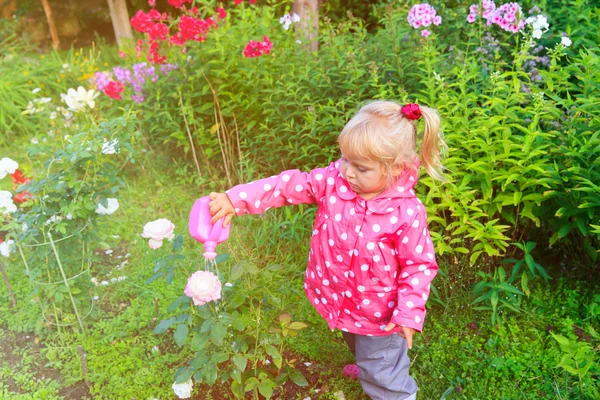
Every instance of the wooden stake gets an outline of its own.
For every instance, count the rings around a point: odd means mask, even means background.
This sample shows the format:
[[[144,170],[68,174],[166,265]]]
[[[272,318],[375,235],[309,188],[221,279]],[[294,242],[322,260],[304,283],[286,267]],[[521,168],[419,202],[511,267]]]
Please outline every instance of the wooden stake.
[[[300,22],[296,24],[296,30],[301,34],[304,47],[313,51],[318,51],[318,45],[319,15],[318,0],[295,0],[293,6],[293,11],[300,16]]]
[[[126,2],[126,0],[107,0],[109,8],[112,23],[118,45],[120,48],[124,43],[121,38],[133,40],[133,36],[128,12]]]
[[[47,20],[53,44],[53,48],[56,50],[59,48],[60,42],[59,38],[54,21],[51,8],[47,0],[41,0]]]

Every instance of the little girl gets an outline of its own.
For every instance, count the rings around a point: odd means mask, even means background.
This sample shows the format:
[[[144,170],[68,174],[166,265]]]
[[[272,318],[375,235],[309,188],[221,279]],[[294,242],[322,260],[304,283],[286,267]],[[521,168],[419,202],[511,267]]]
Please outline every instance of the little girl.
[[[416,154],[417,120],[422,117],[425,125],[421,148],[421,159],[427,172],[436,179],[441,179],[440,148],[445,146],[439,131],[440,120],[436,110],[412,104],[401,106],[393,102],[375,101],[363,107],[345,126],[338,139],[342,158],[326,167],[306,172],[289,170],[272,177],[233,187],[225,193],[211,193],[209,205],[213,223],[224,217],[223,225],[227,226],[234,215],[262,213],[270,208],[302,203],[317,203],[318,207],[309,253],[304,285],[307,297],[332,330],[340,329],[358,364],[347,366],[343,370],[356,373],[366,394],[373,399],[416,399],[417,384],[409,375],[409,359],[406,350],[412,348],[413,334],[422,330],[431,281],[438,271],[434,250],[427,227],[426,209],[414,192],[420,162]]]

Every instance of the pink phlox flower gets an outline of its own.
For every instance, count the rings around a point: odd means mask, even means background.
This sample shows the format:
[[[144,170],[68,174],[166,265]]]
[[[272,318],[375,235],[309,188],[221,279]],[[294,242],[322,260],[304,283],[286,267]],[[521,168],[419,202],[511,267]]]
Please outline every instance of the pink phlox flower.
[[[422,37],[426,37],[430,36],[430,31],[425,29],[425,30],[422,31],[421,34]]]
[[[428,4],[424,3],[413,6],[409,12],[407,19],[409,23],[413,28],[417,29],[421,27],[427,27],[432,24],[437,25],[441,24],[442,20],[441,16],[437,16],[435,8]]]
[[[263,36],[263,42],[254,41],[252,40],[248,42],[242,54],[247,58],[253,58],[258,57],[264,54],[268,54],[271,52],[273,44],[272,43],[267,36]]]

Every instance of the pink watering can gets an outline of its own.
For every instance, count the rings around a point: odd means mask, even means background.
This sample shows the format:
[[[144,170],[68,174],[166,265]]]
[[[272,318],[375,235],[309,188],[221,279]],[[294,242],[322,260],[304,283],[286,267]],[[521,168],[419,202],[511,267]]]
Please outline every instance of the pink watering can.
[[[203,254],[206,259],[214,259],[217,255],[215,251],[217,244],[223,242],[228,239],[230,230],[230,225],[223,229],[223,217],[213,225],[211,222],[211,217],[208,204],[210,200],[208,196],[205,196],[196,200],[191,211],[188,225],[191,236],[198,242],[203,243],[205,250]]]

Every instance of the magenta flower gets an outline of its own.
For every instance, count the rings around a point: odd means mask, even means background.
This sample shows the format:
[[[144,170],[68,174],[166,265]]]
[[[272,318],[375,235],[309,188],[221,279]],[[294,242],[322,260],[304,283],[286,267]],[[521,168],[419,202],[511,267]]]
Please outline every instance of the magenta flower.
[[[430,31],[425,29],[425,30],[422,31],[421,34],[422,37],[428,37],[430,35]]]
[[[407,19],[409,23],[413,28],[418,29],[422,27],[427,27],[431,25],[440,25],[442,21],[442,18],[436,14],[435,8],[428,4],[424,3],[413,6],[409,12]],[[432,33],[428,30],[423,30],[421,34],[422,37],[427,37]]]

